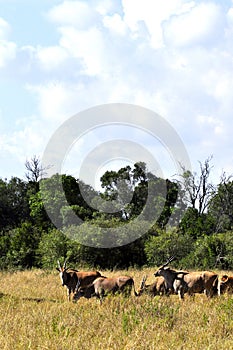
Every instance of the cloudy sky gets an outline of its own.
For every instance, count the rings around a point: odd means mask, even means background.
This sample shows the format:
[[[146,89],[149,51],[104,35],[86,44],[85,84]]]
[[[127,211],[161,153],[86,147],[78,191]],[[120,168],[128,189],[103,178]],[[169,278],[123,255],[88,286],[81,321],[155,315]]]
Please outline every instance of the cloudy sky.
[[[205,0],[201,1],[181,0],[92,0],[88,1],[34,0],[0,0],[0,178],[9,178],[13,176],[24,177],[25,169],[25,161],[35,155],[42,157],[47,144],[57,129],[73,115],[95,106],[112,103],[124,103],[138,105],[156,112],[174,128],[182,140],[187,151],[194,169],[199,162],[213,154],[214,178],[218,180],[222,172],[233,173],[233,128],[232,124],[233,106],[233,0]],[[116,137],[117,129],[112,132],[92,132],[77,142],[64,166],[64,171],[69,172],[69,159],[81,157],[81,152],[91,152],[95,147]],[[156,159],[156,145],[149,146],[151,140],[144,135],[139,141],[132,136],[130,130],[118,127],[121,137],[148,147]],[[72,169],[73,175],[79,169]],[[77,168],[81,165],[77,162]]]

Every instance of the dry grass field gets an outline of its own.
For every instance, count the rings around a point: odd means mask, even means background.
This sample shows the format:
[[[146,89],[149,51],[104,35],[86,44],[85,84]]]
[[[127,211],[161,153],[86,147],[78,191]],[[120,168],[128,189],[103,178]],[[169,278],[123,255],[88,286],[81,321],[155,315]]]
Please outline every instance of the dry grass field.
[[[102,305],[94,298],[88,300],[83,298],[76,303],[68,302],[66,298],[66,290],[62,287],[57,271],[32,270],[19,272],[1,272],[0,297],[0,342],[2,350],[15,350],[38,349],[61,350],[66,349],[75,350],[109,350],[117,349],[122,350],[156,349],[161,350],[185,349],[200,350],[224,350],[233,349],[233,298],[228,296],[218,297],[208,300],[205,295],[196,295],[194,299],[185,295],[185,301],[179,301],[177,296],[163,297],[157,296],[153,298],[146,295],[139,297],[108,296]],[[148,282],[153,282],[153,269],[145,269],[141,271],[133,269],[129,271],[116,271],[115,274],[128,274],[135,278],[136,290],[144,274],[148,274]],[[105,275],[110,276],[114,273],[107,271],[100,271]]]

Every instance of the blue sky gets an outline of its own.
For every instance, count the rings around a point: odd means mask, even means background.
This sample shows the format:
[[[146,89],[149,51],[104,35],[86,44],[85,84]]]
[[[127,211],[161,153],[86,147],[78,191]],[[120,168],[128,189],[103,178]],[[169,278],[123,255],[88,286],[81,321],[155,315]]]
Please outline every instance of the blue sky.
[[[183,142],[188,153],[194,169],[198,166],[198,161],[203,161],[212,154],[214,182],[217,182],[222,172],[233,173],[233,128],[232,124],[233,104],[233,1],[149,0],[95,0],[91,1],[27,0],[0,0],[0,178],[9,178],[14,175],[24,179],[25,161],[35,155],[42,157],[47,144],[56,130],[73,115],[89,108],[108,103],[122,103],[135,104],[149,109],[159,114],[176,130]],[[106,142],[106,132],[90,132],[90,137],[78,142],[64,167],[65,171],[77,174],[80,165],[77,161],[84,154],[102,143]],[[151,139],[138,135],[130,135],[129,129],[121,129],[119,136],[123,139],[134,141],[149,149],[156,159],[158,152],[158,145],[150,145]],[[75,157],[77,169],[70,165]],[[111,132],[109,129],[107,141],[111,140]],[[166,167],[158,158],[161,168]],[[120,165],[114,160],[114,166]],[[114,130],[112,137],[116,137]]]

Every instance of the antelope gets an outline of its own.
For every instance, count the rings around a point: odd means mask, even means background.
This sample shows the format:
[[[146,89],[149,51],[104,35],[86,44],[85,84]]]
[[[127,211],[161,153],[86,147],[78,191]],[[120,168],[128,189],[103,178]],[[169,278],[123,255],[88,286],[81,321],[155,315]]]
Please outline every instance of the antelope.
[[[108,278],[103,276],[95,279],[87,288],[94,288],[94,292],[92,295],[97,297],[100,301],[101,305],[105,295],[111,293],[111,294],[115,294],[117,292],[121,293],[126,296],[129,296],[133,287],[134,293],[134,295],[137,296],[137,293],[134,286],[134,281],[132,277],[128,276],[121,276]],[[83,296],[84,290],[81,286],[78,286],[77,290],[74,297],[76,299],[78,299]]]
[[[148,285],[146,285],[147,276],[143,276],[140,287],[137,293],[138,295],[139,296],[143,294],[144,293],[151,295],[149,296],[163,295],[167,294],[166,282],[163,276],[159,276],[155,277],[156,279],[152,284]]]
[[[163,276],[166,282],[167,290],[171,293],[175,292],[179,295],[180,299],[183,299],[184,293],[185,293],[186,285],[184,281],[183,280],[184,275],[189,273],[186,271],[176,271],[166,266],[176,258],[173,256],[169,258],[167,262],[158,268],[158,270],[154,273],[154,277]],[[180,285],[175,286],[177,285],[173,286],[176,280],[181,281]]]
[[[163,276],[165,279],[167,284],[167,288],[179,295],[179,299],[183,299],[185,293],[192,295],[195,293],[200,293],[204,292],[208,297],[212,297],[213,295],[217,294],[218,275],[212,272],[208,271],[197,272],[179,271],[173,270],[166,266],[170,263],[170,262],[174,260],[174,255],[168,259],[168,261],[164,264],[155,272],[155,276]]]
[[[80,271],[73,269],[67,268],[66,265],[66,260],[64,263],[62,268],[59,261],[58,262],[58,267],[56,268],[59,272],[61,281],[62,282],[62,286],[66,286],[67,290],[67,293],[68,301],[70,301],[70,297],[71,293],[75,293],[78,287],[85,289],[88,286],[97,278],[101,276],[100,272],[96,271]]]
[[[215,295],[217,295],[218,279],[218,275],[213,272],[209,271],[202,271],[198,272],[191,272],[186,275],[183,276],[183,279],[186,284],[184,292],[186,292],[190,295],[194,295],[194,293],[205,293],[207,297],[211,298]],[[176,280],[174,284],[174,286],[175,290],[179,289],[180,283],[181,285],[181,280]]]
[[[224,293],[233,294],[233,276],[223,275],[219,281],[218,282],[218,294],[219,296]]]

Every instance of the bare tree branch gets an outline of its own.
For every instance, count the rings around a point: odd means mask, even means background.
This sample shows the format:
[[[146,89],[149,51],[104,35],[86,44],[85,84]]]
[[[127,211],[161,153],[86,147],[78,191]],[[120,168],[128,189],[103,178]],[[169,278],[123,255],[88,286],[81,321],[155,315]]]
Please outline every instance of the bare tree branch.
[[[27,171],[25,174],[26,177],[28,181],[37,182],[38,182],[40,178],[46,174],[45,170],[47,169],[45,168],[43,168],[41,164],[40,158],[38,156],[34,155],[30,160],[26,160],[25,165]]]
[[[193,208],[197,209],[200,215],[206,210],[210,199],[213,195],[215,188],[213,184],[209,180],[210,173],[213,167],[210,163],[212,159],[212,155],[206,159],[204,163],[199,162],[200,169],[200,173],[198,174],[194,172],[188,171],[182,166],[183,174],[179,176],[182,178],[181,183],[184,193],[184,200]]]

